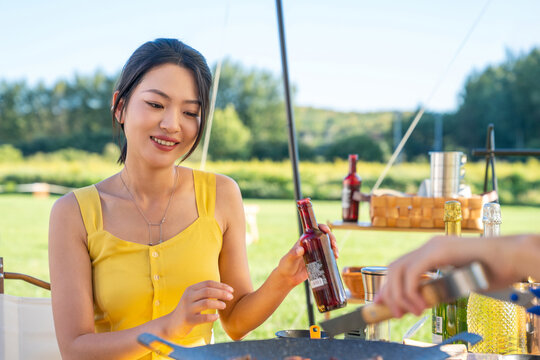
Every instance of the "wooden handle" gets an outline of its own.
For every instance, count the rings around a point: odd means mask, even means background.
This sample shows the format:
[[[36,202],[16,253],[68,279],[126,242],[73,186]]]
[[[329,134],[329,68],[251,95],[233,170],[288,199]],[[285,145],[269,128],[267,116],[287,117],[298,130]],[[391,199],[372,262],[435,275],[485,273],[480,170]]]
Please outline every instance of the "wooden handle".
[[[364,320],[367,324],[376,323],[394,318],[388,306],[384,304],[378,304],[372,303],[365,305],[362,309],[362,316]],[[435,287],[428,283],[421,286],[421,293],[428,307],[432,307],[440,302],[440,298],[437,293]]]
[[[47,290],[50,290],[50,283],[44,281],[28,275],[17,273],[8,272],[4,272],[4,275],[5,279],[15,279],[22,280]]]
[[[383,304],[378,304],[372,303],[362,307],[362,316],[365,322],[368,324],[376,323],[393,318],[393,316],[390,310],[387,306]]]
[[[435,289],[436,288],[428,283],[421,286],[421,294],[423,298],[428,306],[428,307],[432,307],[441,302],[440,296],[438,294]]]

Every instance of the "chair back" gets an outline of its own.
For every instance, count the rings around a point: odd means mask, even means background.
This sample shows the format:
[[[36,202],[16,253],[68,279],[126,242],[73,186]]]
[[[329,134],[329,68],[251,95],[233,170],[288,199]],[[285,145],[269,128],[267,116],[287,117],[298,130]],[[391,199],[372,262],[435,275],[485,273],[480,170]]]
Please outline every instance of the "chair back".
[[[24,274],[3,272],[3,260],[0,256],[0,360],[38,359],[49,360],[60,360],[61,357],[55,334],[51,302],[51,298],[36,298],[15,296],[4,294],[4,279],[19,279],[49,290],[51,284]]]

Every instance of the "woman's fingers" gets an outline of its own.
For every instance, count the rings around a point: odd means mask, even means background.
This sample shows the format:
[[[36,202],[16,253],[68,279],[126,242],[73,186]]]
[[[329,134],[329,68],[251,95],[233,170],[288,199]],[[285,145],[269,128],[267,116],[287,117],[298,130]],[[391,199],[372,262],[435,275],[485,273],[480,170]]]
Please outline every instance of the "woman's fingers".
[[[192,303],[191,308],[192,313],[196,314],[206,310],[222,310],[226,308],[226,306],[225,302],[215,299],[202,299]]]
[[[219,319],[219,314],[217,313],[213,313],[211,314],[196,314],[194,317],[194,321],[198,324],[213,322]]]
[[[234,296],[233,293],[226,288],[203,287],[203,288],[193,290],[190,294],[190,300],[194,302],[199,300],[208,299],[212,298],[227,301],[232,300]]]
[[[319,224],[319,228],[320,230],[328,235],[330,239],[332,250],[333,248],[335,259],[339,258],[339,250],[337,246],[337,242],[335,237],[334,235],[331,231],[329,227],[325,224]]]
[[[196,290],[207,288],[221,289],[229,292],[232,294],[235,290],[230,286],[224,283],[219,282],[210,280],[206,281],[200,282],[190,286],[189,289]]]

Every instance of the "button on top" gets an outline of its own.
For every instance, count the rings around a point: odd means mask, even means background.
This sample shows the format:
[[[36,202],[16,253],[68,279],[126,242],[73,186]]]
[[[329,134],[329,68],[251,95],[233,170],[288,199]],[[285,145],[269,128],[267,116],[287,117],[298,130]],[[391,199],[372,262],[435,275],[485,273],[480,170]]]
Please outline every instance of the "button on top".
[[[157,258],[159,255],[158,251],[157,253],[155,250],[152,254],[153,257]]]
[[[160,276],[156,274],[156,275],[153,276],[154,280],[159,280]]]
[[[156,306],[159,306],[160,305],[160,301],[158,300],[156,300],[155,303]]]

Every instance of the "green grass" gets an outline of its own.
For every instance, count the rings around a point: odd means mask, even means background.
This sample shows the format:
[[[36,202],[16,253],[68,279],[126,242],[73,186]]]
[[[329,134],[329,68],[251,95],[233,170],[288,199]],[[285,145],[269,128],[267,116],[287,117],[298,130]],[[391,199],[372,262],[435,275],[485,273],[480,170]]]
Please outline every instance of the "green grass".
[[[41,199],[26,195],[0,195],[0,256],[4,257],[5,271],[22,272],[48,281],[47,237],[49,212],[56,197]],[[257,217],[260,236],[259,242],[249,245],[248,252],[251,276],[254,286],[258,287],[298,238],[298,229],[295,204],[293,200],[263,200],[247,199],[245,204],[257,204],[261,208]],[[335,230],[340,252],[339,267],[358,265],[385,265],[400,255],[418,246],[428,239],[431,234],[424,233],[386,232]],[[247,339],[261,339],[273,337],[275,332],[282,329],[298,329],[307,328],[307,315],[303,285],[296,288],[269,319],[257,329],[248,335]],[[503,220],[502,230],[504,234],[523,232],[540,232],[540,207],[502,206]],[[340,215],[340,204],[336,201],[313,201],[319,223],[338,219]],[[44,297],[49,296],[48,292],[18,281],[8,280],[5,286],[6,293],[21,296]],[[392,340],[399,341],[406,330],[421,318],[409,315],[402,319],[392,321]],[[430,341],[430,318],[414,338],[425,341]],[[230,341],[218,323],[215,327],[217,342]],[[354,304],[331,313],[332,316],[352,310]],[[368,219],[368,208],[363,206],[360,213],[364,221]],[[320,321],[324,317],[316,311],[316,320]],[[425,315],[429,315],[431,311],[426,311]]]

